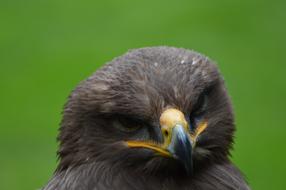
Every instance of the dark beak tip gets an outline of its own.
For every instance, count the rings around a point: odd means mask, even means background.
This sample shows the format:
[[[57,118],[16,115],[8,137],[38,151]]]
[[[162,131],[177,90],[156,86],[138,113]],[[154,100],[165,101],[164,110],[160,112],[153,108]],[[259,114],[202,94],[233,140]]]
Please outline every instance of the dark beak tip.
[[[188,159],[188,157],[186,160],[186,157],[182,157],[177,155],[173,155],[174,159],[176,159],[182,166],[185,170],[185,171],[188,175],[192,175],[193,173],[193,163],[192,159]]]
[[[180,151],[179,150],[180,154],[176,155],[177,159],[184,165],[184,167],[186,170],[188,174],[192,173],[193,168],[193,164],[192,155],[191,148],[186,148],[185,151]]]

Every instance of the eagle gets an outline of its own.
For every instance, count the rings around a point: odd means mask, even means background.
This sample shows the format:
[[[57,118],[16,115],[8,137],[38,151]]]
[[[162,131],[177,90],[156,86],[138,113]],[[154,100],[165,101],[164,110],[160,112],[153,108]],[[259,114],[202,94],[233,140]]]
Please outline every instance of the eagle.
[[[235,129],[233,108],[222,77],[215,63],[207,57],[194,51],[180,48],[160,46],[135,49],[129,51],[125,54],[110,61],[88,78],[82,82],[72,91],[64,108],[63,115],[58,137],[59,145],[58,153],[59,163],[53,175],[43,190],[173,190],[177,189],[188,190],[246,190],[250,189],[241,172],[230,160],[230,151],[232,147]]]

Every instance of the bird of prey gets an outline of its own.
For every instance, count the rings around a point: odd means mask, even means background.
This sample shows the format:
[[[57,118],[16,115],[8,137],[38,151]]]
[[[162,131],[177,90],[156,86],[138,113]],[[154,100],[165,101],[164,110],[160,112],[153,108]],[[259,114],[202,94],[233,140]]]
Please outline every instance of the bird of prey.
[[[229,159],[235,128],[232,106],[222,78],[216,65],[208,58],[196,52],[180,48],[168,47],[150,47],[132,50],[108,63],[78,85],[70,95],[65,106],[58,138],[60,144],[58,152],[59,164],[53,176],[42,190],[173,190],[177,189],[188,190],[250,190],[240,171]]]

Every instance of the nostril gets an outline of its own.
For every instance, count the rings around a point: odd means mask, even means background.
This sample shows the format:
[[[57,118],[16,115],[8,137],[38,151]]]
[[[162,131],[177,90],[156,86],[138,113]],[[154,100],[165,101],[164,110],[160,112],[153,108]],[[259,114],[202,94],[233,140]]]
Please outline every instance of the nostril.
[[[164,130],[164,135],[167,136],[169,135],[169,132],[166,130]]]

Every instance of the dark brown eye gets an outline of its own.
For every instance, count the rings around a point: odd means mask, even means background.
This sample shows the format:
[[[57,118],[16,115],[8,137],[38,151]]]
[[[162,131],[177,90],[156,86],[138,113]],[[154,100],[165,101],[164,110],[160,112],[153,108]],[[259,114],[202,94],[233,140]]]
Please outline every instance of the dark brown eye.
[[[142,124],[140,123],[141,122],[130,118],[124,117],[117,117],[113,122],[113,126],[121,131],[126,132],[134,132],[138,130],[142,127]]]
[[[206,111],[207,105],[207,95],[205,92],[201,94],[198,99],[195,105],[193,110],[192,111],[192,115],[201,115]]]
[[[199,97],[193,109],[192,110],[190,117],[190,130],[194,130],[201,121],[202,120],[207,108],[207,93],[205,92],[203,92]]]

